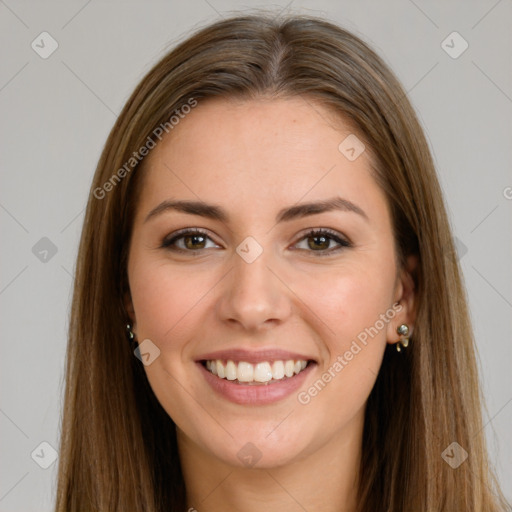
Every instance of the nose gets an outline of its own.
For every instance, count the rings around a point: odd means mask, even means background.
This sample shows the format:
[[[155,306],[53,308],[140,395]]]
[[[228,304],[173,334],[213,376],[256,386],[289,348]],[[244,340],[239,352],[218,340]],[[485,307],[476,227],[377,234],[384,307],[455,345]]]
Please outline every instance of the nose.
[[[257,259],[249,263],[236,253],[233,256],[233,267],[224,280],[221,296],[218,303],[218,312],[222,320],[238,328],[250,331],[259,331],[282,323],[290,316],[292,308],[290,297],[291,292],[283,282],[275,265],[267,255],[267,250],[263,252]]]

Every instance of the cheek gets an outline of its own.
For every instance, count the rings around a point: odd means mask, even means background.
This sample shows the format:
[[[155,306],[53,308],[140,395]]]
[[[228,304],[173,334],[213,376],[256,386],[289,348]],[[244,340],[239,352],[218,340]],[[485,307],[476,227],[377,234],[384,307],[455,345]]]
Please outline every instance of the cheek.
[[[376,274],[365,271],[357,272],[352,268],[350,273],[339,273],[337,277],[331,276],[324,289],[307,295],[309,306],[316,307],[315,312],[321,319],[322,330],[321,341],[325,348],[327,357],[322,360],[313,380],[300,390],[297,398],[304,421],[313,432],[319,423],[328,435],[332,435],[355,418],[364,406],[377,378],[386,344],[386,326],[393,316],[385,314],[390,310],[391,284],[390,279],[376,279]],[[279,442],[286,442],[283,437]]]
[[[194,322],[194,317],[201,309],[201,302],[215,285],[216,280],[212,274],[172,266],[165,262],[149,262],[145,264],[141,258],[140,264],[134,264],[130,282],[133,303],[136,316],[137,334],[139,338],[148,338],[155,342],[161,349],[177,349],[180,345],[180,341],[186,336],[186,332]]]
[[[329,272],[316,272],[314,276],[302,282],[297,291],[307,305],[318,318],[316,323],[325,355],[321,362],[314,386],[304,389],[298,403],[306,404],[314,401],[315,414],[323,415],[325,402],[329,402],[337,413],[329,413],[331,420],[339,415],[344,418],[359,409],[366,399],[373,386],[380,367],[387,340],[387,327],[395,315],[392,302],[395,276],[394,265],[394,254],[391,249],[387,252],[383,251],[377,257],[373,254],[359,255],[335,269],[329,269]]]
[[[378,335],[372,330],[373,338],[384,339],[386,334],[383,322],[378,320],[392,307],[393,287],[395,277],[391,257],[385,265],[386,258],[374,262],[361,258],[358,262],[350,262],[328,271],[316,272],[306,279],[296,279],[294,289],[304,302],[318,318],[324,337],[332,356],[338,355],[342,350],[346,350],[351,341],[377,324]],[[364,341],[364,334],[358,337]]]

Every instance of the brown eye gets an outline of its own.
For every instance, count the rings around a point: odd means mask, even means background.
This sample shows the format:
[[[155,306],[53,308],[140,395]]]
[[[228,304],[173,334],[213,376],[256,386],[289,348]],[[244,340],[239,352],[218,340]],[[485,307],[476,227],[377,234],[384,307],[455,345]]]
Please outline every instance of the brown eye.
[[[182,237],[186,248],[192,250],[198,249],[202,249],[205,243],[206,237],[203,235],[197,235],[193,234],[195,235],[189,235]]]
[[[296,244],[299,249],[314,253],[318,256],[329,255],[335,253],[344,248],[352,247],[351,243],[333,231],[326,229],[314,230],[308,233]],[[306,240],[306,247],[300,247],[300,245]]]
[[[168,237],[162,241],[161,247],[173,251],[195,253],[193,252],[209,248],[207,245],[209,241],[217,248],[218,247],[207,234],[199,230],[188,230],[183,230]]]
[[[330,238],[323,235],[319,236],[311,236],[307,237],[308,241],[308,245],[311,249],[315,250],[319,249],[323,250],[328,249],[330,244],[331,240]]]

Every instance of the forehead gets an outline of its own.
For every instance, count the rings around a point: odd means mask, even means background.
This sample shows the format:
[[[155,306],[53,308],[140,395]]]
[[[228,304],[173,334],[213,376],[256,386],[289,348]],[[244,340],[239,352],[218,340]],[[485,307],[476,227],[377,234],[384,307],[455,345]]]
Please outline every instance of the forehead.
[[[372,175],[369,147],[357,156],[364,146],[351,126],[325,107],[309,99],[296,97],[283,99],[233,100],[218,99],[202,101],[161,141],[145,160],[141,199],[142,207],[146,209],[162,200],[181,198],[213,202],[252,209],[255,214],[304,200],[310,201],[339,195],[358,203],[363,209],[386,208],[385,198]]]

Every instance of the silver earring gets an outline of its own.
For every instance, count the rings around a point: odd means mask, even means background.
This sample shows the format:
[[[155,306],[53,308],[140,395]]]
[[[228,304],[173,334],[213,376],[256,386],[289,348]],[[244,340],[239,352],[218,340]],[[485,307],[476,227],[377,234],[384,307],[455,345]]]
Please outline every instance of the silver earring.
[[[127,337],[130,342],[133,342],[135,339],[135,335],[132,329],[132,327],[130,323],[129,323],[127,324],[126,325],[126,329]]]
[[[401,353],[401,346],[403,346],[403,348],[407,348],[409,343],[409,336],[408,336],[410,331],[408,325],[406,324],[402,324],[397,328],[397,332],[400,336],[404,336],[401,340],[396,343],[396,350]]]

